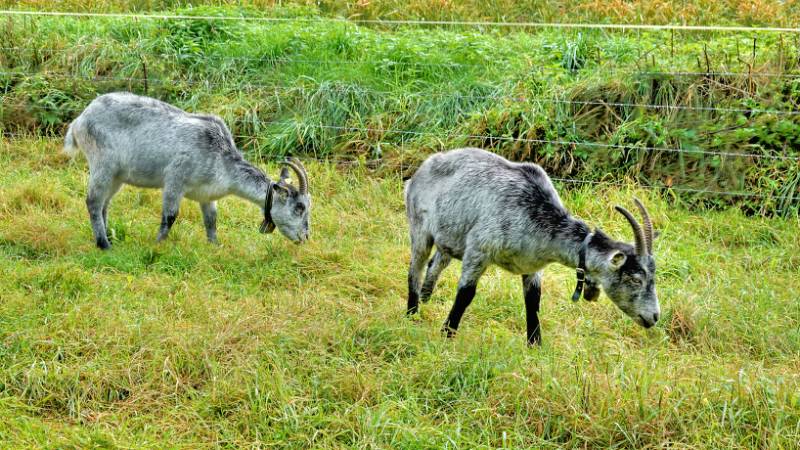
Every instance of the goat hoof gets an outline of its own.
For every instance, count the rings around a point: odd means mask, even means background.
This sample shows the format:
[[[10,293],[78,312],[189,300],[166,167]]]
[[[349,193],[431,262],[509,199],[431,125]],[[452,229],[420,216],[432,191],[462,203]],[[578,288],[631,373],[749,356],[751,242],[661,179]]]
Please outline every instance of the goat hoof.
[[[536,336],[529,338],[527,344],[529,348],[534,348],[541,347],[542,343],[541,342],[541,337],[539,336]]]
[[[405,317],[406,317],[407,320],[414,322],[419,322],[422,320],[420,315],[418,314],[411,314],[407,313]]]
[[[101,249],[102,250],[107,250],[111,248],[111,244],[108,239],[98,239],[96,242],[97,247]]]
[[[446,325],[441,329],[441,333],[442,333],[444,337],[450,339],[455,337],[457,332],[456,329],[454,329]]]

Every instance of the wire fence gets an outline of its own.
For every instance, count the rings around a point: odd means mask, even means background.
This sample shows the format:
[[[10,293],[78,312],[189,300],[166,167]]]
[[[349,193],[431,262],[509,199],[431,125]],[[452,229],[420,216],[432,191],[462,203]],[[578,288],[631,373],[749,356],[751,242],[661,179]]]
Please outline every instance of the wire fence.
[[[48,11],[0,10],[0,15],[9,16],[69,17],[80,18],[108,18],[148,20],[239,21],[246,22],[337,22],[369,25],[400,26],[404,25],[421,26],[437,26],[523,28],[589,29],[620,30],[685,31],[755,33],[800,33],[800,28],[778,27],[716,26],[707,25],[631,24],[596,23],[519,22],[497,21],[416,20],[366,19],[332,17],[328,18],[312,17],[276,17],[244,16],[165,14],[105,13]]]
[[[0,10],[0,16],[103,18],[146,20],[214,20],[255,22],[259,23],[296,22],[312,23],[329,21],[356,24],[392,26],[444,26],[585,29],[724,32],[745,33],[800,33],[800,29],[773,27],[762,28],[715,26],[691,26],[628,24],[581,24],[559,23],[385,20],[342,19],[338,18],[218,16],[153,14],[45,12]],[[588,142],[564,139],[550,139],[449,132],[431,132],[401,129],[255,119],[258,126],[273,126],[314,128],[350,133],[357,132],[383,136],[394,135],[417,137],[431,137],[446,142],[454,139],[521,143],[656,153],[661,152],[725,158],[751,158],[793,162],[800,161],[800,156],[745,152],[716,151],[690,148],[656,147],[647,145]],[[660,104],[547,97],[519,94],[491,94],[452,92],[420,92],[404,93],[359,88],[359,93],[372,96],[392,96],[397,98],[448,99],[475,101],[514,102],[622,109],[643,109],[661,111],[688,111],[743,114],[750,117],[759,113],[790,117],[800,115],[800,105],[795,105],[798,109],[781,109],[711,106],[692,104]],[[257,90],[277,95],[286,93],[315,94],[320,87],[286,86],[264,83],[242,83],[234,84],[204,79],[165,79],[145,77],[114,77],[42,72],[0,71],[0,76],[13,77],[43,76],[48,78],[99,83],[103,82],[148,85],[196,85],[243,91]],[[326,60],[290,57],[217,56],[218,55],[188,55],[203,61],[239,62],[255,62],[273,64],[379,65],[390,66],[450,68],[485,67],[498,61],[489,61],[470,63],[379,60],[352,60],[342,59]],[[717,78],[722,77],[799,78],[800,73],[782,72],[759,72],[750,64],[747,71],[724,70],[688,71],[626,70],[611,68],[611,75],[626,75]],[[690,187],[639,183],[635,187],[663,192],[682,192],[712,196],[727,196],[753,199],[796,200],[794,193],[781,197],[745,191],[698,189]],[[321,158],[306,156],[301,160],[354,166],[362,165],[402,170],[405,166],[402,148],[399,160],[378,158],[369,160],[349,159],[345,157]],[[625,187],[631,185],[623,182],[554,177],[552,181],[569,184]],[[536,66],[527,60],[515,61],[533,72],[576,73],[561,67]],[[34,109],[61,113],[68,112],[76,113],[83,109],[35,104]],[[7,46],[0,47],[0,51],[13,52],[27,51],[54,54],[52,49]],[[23,139],[32,137],[26,133],[2,132],[2,138]],[[268,136],[237,134],[235,138],[253,141],[263,139]],[[325,89],[352,92],[353,87],[332,85]],[[234,120],[233,125],[254,125],[254,120]],[[278,158],[268,157],[264,159],[278,162]],[[81,50],[93,50],[90,45]],[[0,112],[5,107],[0,102]],[[63,51],[76,51],[72,48]]]
[[[433,97],[475,101],[503,101],[527,103],[554,104],[581,106],[592,106],[614,108],[645,109],[665,111],[689,111],[744,114],[748,115],[759,114],[768,114],[786,116],[800,116],[800,110],[788,110],[757,108],[740,108],[671,104],[658,104],[593,100],[580,100],[508,94],[493,95],[468,94],[449,92],[425,92],[403,93],[363,88],[358,88],[363,95],[382,96],[394,96],[405,98],[429,99]],[[163,85],[185,84],[190,85],[216,87],[228,89],[257,91],[271,90],[275,93],[295,92],[306,94],[315,92],[319,89],[300,86],[280,86],[264,83],[243,83],[235,84],[205,80],[196,80],[188,79],[178,80],[170,79],[96,76],[88,77],[66,74],[39,73],[8,71],[0,71],[0,76],[21,76],[44,75],[50,78],[92,82],[128,83]],[[353,87],[330,85],[326,89],[343,92],[353,92]]]
[[[468,67],[484,69],[488,66],[504,64],[525,66],[526,70],[543,73],[570,74],[593,72],[601,67],[588,66],[577,69],[569,69],[562,67],[536,65],[531,61],[523,59],[515,60],[492,59],[479,62],[437,62],[384,59],[365,60],[345,59],[315,59],[266,55],[258,57],[248,56],[234,56],[198,53],[173,53],[158,56],[173,58],[178,61],[196,60],[200,61],[243,62],[252,62],[265,63],[273,65],[288,64],[405,67],[430,67],[455,69]],[[703,71],[691,71],[635,70],[604,66],[603,73],[607,75],[630,75],[652,77],[732,77],[792,79],[800,77],[800,73],[787,72],[766,72],[750,67],[745,71],[721,70],[710,67]],[[81,45],[60,50],[49,48],[17,47],[0,47],[0,51],[13,52],[30,52],[40,54],[68,54],[72,52],[97,50],[97,46]],[[134,53],[141,51],[136,48],[123,49]]]
[[[439,138],[445,141],[458,140],[473,140],[504,142],[515,142],[572,147],[585,147],[629,151],[677,153],[715,157],[765,159],[783,161],[800,161],[800,156],[782,155],[776,155],[764,153],[715,151],[689,148],[660,147],[632,144],[619,144],[557,139],[531,138],[495,135],[489,134],[477,134],[450,132],[428,132],[402,129],[331,125],[281,120],[259,120],[257,125],[266,127],[273,126],[326,129],[347,132],[364,132],[376,135],[389,135],[393,134],[418,137],[432,137]],[[37,109],[62,112],[66,111],[79,112],[83,109],[71,108],[45,107],[36,106]],[[254,140],[265,139],[266,135],[252,135],[235,134],[232,136],[239,139]],[[251,125],[253,121],[243,120],[234,120],[227,122],[232,125]],[[8,132],[5,136],[18,137],[30,136],[29,134]]]
[[[550,177],[554,182],[581,185],[592,185],[608,187],[615,187],[650,190],[662,193],[681,192],[710,196],[723,196],[764,199],[782,200],[789,197],[774,196],[745,191],[716,190],[692,188],[683,186],[651,185],[639,183],[612,181],[604,181],[562,177]],[[409,168],[409,164],[401,159],[385,159],[381,158],[371,159],[347,158],[339,156],[323,158],[306,155],[301,155],[296,157],[306,163],[311,162],[325,164],[331,164],[342,167],[357,167],[390,170],[401,170]],[[24,133],[1,133],[2,138],[13,138],[20,141],[27,139],[43,137]],[[284,156],[265,156],[259,159],[263,162],[279,163],[286,160]]]
[[[795,199],[798,195],[769,195],[753,192],[737,190],[719,190],[692,188],[683,186],[661,185],[614,181],[607,181],[562,177],[550,177],[555,182],[576,185],[591,185],[596,186],[640,189],[656,191],[662,194],[677,193],[684,193],[716,197],[732,197],[752,199],[771,200],[779,202]],[[306,155],[299,155],[299,159],[304,162],[331,164],[341,167],[357,167],[388,170],[393,171],[402,171],[412,166],[409,162],[402,160],[402,151],[399,159],[391,159],[377,158],[373,159],[347,158],[342,156],[322,157],[317,157]],[[28,133],[1,133],[4,138],[10,137],[21,140],[37,137]],[[260,158],[261,162],[270,162],[277,163],[285,160],[284,156],[277,156],[267,155]],[[256,139],[263,138],[263,136],[236,135],[235,137]],[[346,127],[332,127],[337,129]]]

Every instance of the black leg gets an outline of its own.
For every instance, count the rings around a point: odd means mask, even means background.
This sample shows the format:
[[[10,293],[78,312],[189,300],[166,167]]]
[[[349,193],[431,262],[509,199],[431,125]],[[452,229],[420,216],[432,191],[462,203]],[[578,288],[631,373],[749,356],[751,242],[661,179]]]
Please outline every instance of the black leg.
[[[419,308],[419,296],[416,290],[417,288],[414,274],[409,273],[408,278],[408,296],[407,311],[407,315],[412,315],[417,313]]]
[[[460,287],[457,293],[455,302],[443,326],[443,332],[445,332],[448,337],[453,337],[458,329],[461,319],[466,309],[472,301],[475,295],[476,289],[476,285],[470,285],[468,286]]]
[[[462,263],[462,270],[455,302],[443,326],[442,330],[449,337],[454,336],[459,326],[463,314],[474,298],[478,281],[487,267],[487,258],[481,253],[472,249],[468,249],[465,253]]]
[[[161,224],[157,238],[157,241],[163,241],[168,235],[178,215],[180,203],[183,194],[178,190],[172,187],[165,185],[163,195],[162,218]]]
[[[541,345],[541,329],[538,316],[541,293],[541,276],[539,272],[535,274],[522,276],[523,288],[525,301],[526,313],[527,341],[529,345]]]
[[[162,219],[157,239],[157,241],[161,241],[165,239],[176,220],[177,215],[167,215],[162,215]]]

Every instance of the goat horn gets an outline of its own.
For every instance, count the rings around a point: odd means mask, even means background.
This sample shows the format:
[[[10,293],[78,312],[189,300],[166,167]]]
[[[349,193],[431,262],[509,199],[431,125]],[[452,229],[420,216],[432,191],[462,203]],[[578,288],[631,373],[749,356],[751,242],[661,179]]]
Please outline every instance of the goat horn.
[[[307,171],[302,163],[298,158],[294,157],[290,158],[298,167],[301,170],[304,181],[304,193],[306,194],[308,193],[308,189],[309,183]]]
[[[298,189],[301,194],[308,194],[308,184],[306,176],[302,168],[302,164],[297,160],[295,158],[291,158],[283,163],[294,171],[298,179]]]
[[[301,170],[304,176],[306,183],[307,185],[308,183],[308,177],[307,172],[304,166],[301,161],[297,158],[295,157],[291,157],[290,160],[296,164]]]
[[[646,246],[648,253],[652,255],[653,235],[653,228],[651,219],[647,210],[643,204],[636,198],[633,198],[633,200],[640,212],[642,216],[644,228],[644,233]]]
[[[635,240],[635,246],[636,254],[640,256],[646,256],[647,252],[644,233],[641,227],[631,213],[624,208],[620,206],[615,206],[615,209],[622,214],[626,218],[633,229]]]

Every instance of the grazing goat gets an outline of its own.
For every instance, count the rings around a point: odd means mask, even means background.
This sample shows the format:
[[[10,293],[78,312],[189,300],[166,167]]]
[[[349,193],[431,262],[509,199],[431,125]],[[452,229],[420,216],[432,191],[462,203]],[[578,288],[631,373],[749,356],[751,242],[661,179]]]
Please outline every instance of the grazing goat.
[[[80,149],[87,158],[90,172],[86,202],[96,245],[102,249],[109,249],[107,212],[110,200],[123,184],[149,188],[163,188],[162,219],[157,241],[165,239],[177,217],[181,199],[185,197],[199,202],[208,240],[216,244],[216,200],[230,194],[249,200],[262,208],[264,219],[260,228],[261,233],[272,232],[276,226],[291,242],[300,243],[308,239],[310,199],[307,172],[297,159],[286,161],[279,182],[273,182],[260,170],[245,160],[235,145],[229,130],[220,118],[209,115],[191,114],[161,101],[128,93],[111,93],[97,97],[70,125],[65,138],[64,152],[74,157]],[[288,183],[288,167],[295,172],[298,182],[297,188]]]
[[[659,320],[660,310],[655,290],[655,263],[652,253],[653,229],[647,211],[639,201],[634,199],[643,217],[644,228],[621,206],[616,207],[634,229],[635,245],[615,241],[599,230],[592,232],[588,225],[570,215],[563,205],[550,179],[540,166],[529,163],[514,163],[492,153],[478,149],[466,148],[433,155],[426,160],[406,184],[405,199],[411,239],[411,258],[408,276],[408,315],[417,313],[420,300],[425,303],[430,297],[439,276],[454,257],[463,263],[455,302],[442,328],[449,338],[455,334],[463,314],[475,295],[478,280],[490,264],[495,264],[510,272],[521,275],[526,309],[528,344],[540,344],[541,336],[538,314],[541,290],[541,272],[546,265],[555,262],[577,269],[578,285],[572,300],[577,300],[582,292],[587,301],[597,300],[600,285],[619,308],[643,327],[649,328]],[[433,245],[438,249],[428,265],[424,283],[420,286],[422,273]]]

